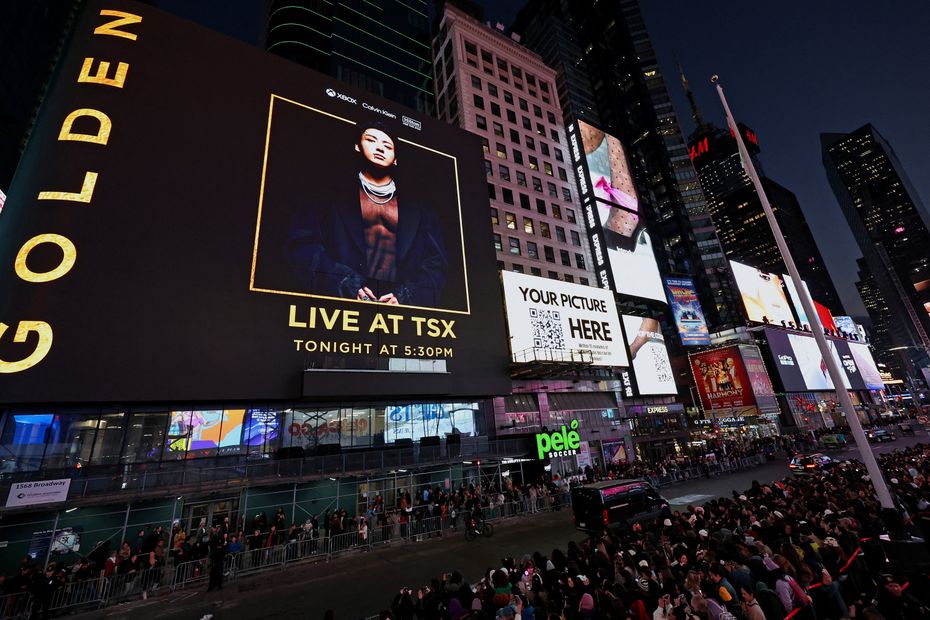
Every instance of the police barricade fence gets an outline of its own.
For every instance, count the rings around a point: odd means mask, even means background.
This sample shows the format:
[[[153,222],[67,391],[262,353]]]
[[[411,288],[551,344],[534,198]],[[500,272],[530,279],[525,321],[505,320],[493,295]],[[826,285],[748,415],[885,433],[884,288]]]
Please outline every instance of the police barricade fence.
[[[18,620],[30,617],[32,608],[32,596],[30,592],[19,592],[0,596],[0,618],[7,620]]]
[[[196,584],[208,578],[209,572],[209,561],[206,557],[201,559],[184,562],[176,565],[174,571],[172,586],[175,590],[191,585]]]
[[[58,587],[52,594],[49,609],[58,610],[68,607],[75,607],[93,604],[101,605],[105,603],[109,588],[106,578],[99,578],[70,582]],[[38,599],[33,605],[40,605]]]
[[[153,593],[164,587],[170,589],[173,583],[173,577],[168,567],[153,567],[148,569],[122,574],[118,574],[100,578],[102,582],[102,605],[118,602],[139,596],[146,596],[150,593]]]

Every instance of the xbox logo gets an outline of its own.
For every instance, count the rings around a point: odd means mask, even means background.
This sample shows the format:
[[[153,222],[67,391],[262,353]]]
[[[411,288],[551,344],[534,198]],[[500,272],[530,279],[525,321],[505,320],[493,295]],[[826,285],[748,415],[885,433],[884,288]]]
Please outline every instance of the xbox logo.
[[[331,88],[327,88],[325,92],[330,97],[335,97],[337,93],[336,92],[335,90]]]

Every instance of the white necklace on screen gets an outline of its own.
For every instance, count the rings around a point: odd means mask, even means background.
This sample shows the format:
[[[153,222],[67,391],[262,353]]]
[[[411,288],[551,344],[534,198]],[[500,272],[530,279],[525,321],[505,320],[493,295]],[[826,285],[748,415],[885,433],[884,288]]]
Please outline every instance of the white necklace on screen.
[[[375,204],[382,205],[391,201],[396,191],[396,187],[394,181],[392,180],[385,184],[381,185],[377,185],[368,180],[361,171],[359,173],[359,179],[363,189],[368,198]]]

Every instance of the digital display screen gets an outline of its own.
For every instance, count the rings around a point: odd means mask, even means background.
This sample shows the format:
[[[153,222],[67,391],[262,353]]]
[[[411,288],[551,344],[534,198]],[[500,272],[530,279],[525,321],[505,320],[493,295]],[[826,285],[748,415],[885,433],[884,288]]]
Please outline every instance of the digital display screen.
[[[796,325],[800,328],[806,326],[810,327],[810,321],[803,307],[798,290],[794,283],[793,279],[787,275],[782,275],[796,314],[798,318]],[[802,281],[802,285],[810,298],[810,293],[806,282]]]
[[[477,410],[477,403],[427,403],[393,406],[385,408],[385,443],[393,443],[402,439],[417,441],[426,436],[435,436],[444,437],[449,434],[458,434],[468,436],[475,434],[474,418]]]
[[[273,443],[278,438],[279,434],[278,411],[271,409],[250,409],[247,413],[242,441],[243,445],[250,446],[266,446]]]
[[[834,390],[834,385],[829,373],[827,365],[820,353],[816,340],[811,336],[788,333],[788,339],[791,344],[799,368],[804,378],[804,383],[807,389],[812,391],[823,390]],[[845,368],[837,351],[837,343],[828,340],[832,355],[840,368]],[[845,372],[843,378],[844,385],[847,389],[851,388],[849,377]]]
[[[859,333],[855,321],[849,316],[838,315],[832,317],[837,330],[841,333],[851,336],[858,336]]]
[[[586,225],[592,238],[593,252],[601,287],[611,288],[620,294],[666,302],[662,280],[652,247],[652,240],[642,213],[629,159],[625,147],[620,140],[585,122],[579,121],[576,126],[569,126],[569,139],[584,204]]]
[[[814,305],[818,315],[822,327],[831,330],[836,330],[836,326],[831,311],[825,306],[814,300]]]
[[[867,344],[856,342],[847,342],[851,354],[860,373],[865,388],[871,390],[879,390],[885,388],[873,356]]]
[[[748,407],[756,404],[750,378],[743,363],[740,350],[737,346],[733,346],[689,355],[691,367],[696,383],[704,411]]]
[[[689,278],[666,278],[665,284],[668,297],[682,343],[686,346],[697,345],[707,345],[711,343],[709,332],[693,280]]]
[[[289,400],[333,400],[351,389],[353,397],[431,396],[455,393],[482,396],[509,392],[509,364],[480,141],[475,135],[141,3],[90,0],[83,5],[44,101],[3,212],[0,247],[0,402],[121,402]],[[212,436],[184,440],[217,446],[233,439]],[[212,434],[218,421],[191,419],[193,433],[206,424]]]
[[[628,366],[629,361],[624,347],[620,322],[612,291],[550,279],[504,271],[502,276],[511,346],[515,360],[549,359],[561,352],[590,351],[594,366]]]
[[[764,323],[766,319],[771,323],[779,324],[783,320],[786,324],[795,321],[781,285],[781,279],[776,275],[763,272],[753,267],[734,261],[729,262],[738,286],[748,319],[753,322]]]
[[[655,319],[635,316],[623,315],[622,319],[632,362],[635,380],[639,395],[677,394],[677,390],[667,349],[659,322]]]
[[[170,415],[166,450],[170,452],[188,452],[237,447],[241,445],[245,409],[231,410],[173,411]]]
[[[623,441],[617,441],[613,442],[603,441],[601,445],[605,462],[609,465],[621,465],[627,463],[627,458],[625,445]]]

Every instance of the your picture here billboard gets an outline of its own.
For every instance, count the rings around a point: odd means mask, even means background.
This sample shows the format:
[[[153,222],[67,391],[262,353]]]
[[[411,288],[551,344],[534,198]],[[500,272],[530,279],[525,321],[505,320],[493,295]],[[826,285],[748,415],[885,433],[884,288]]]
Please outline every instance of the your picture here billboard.
[[[620,140],[585,122],[580,121],[568,126],[568,137],[584,209],[585,224],[591,240],[593,257],[600,287],[611,288],[620,294],[666,302],[662,281],[652,247],[652,240],[642,213],[626,148]]]
[[[608,290],[513,272],[505,271],[501,273],[504,289],[512,352],[518,361],[525,355],[529,359],[544,359],[549,354],[558,355],[558,352],[591,351],[594,366],[624,367],[629,365],[617,311],[612,292]]]
[[[489,395],[509,392],[505,330],[496,267],[486,216],[488,205],[478,137],[139,3],[88,1],[60,63],[0,220],[0,402],[50,402],[312,398],[442,394]]]
[[[693,280],[689,278],[665,278],[665,284],[666,290],[682,343],[684,346],[707,345],[711,343],[709,332]]]

